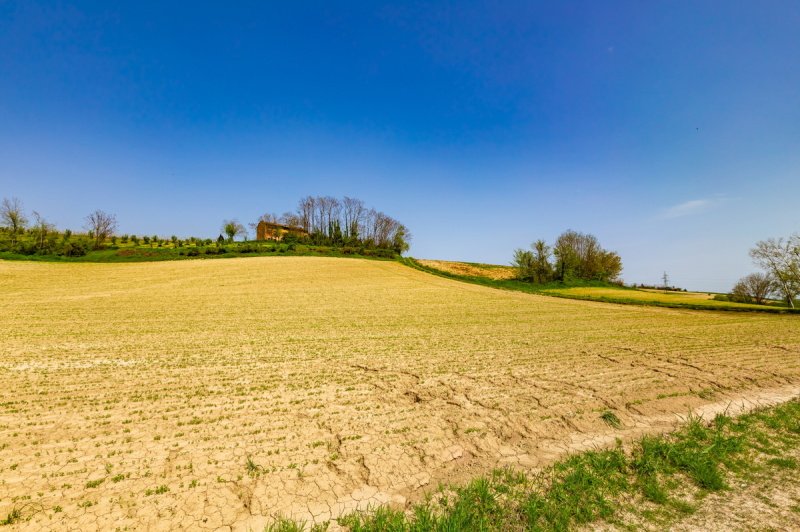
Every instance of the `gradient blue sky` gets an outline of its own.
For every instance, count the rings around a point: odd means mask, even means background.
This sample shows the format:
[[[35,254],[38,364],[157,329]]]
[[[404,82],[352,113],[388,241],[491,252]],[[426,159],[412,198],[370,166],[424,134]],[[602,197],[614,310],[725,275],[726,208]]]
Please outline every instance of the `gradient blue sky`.
[[[657,282],[665,269],[675,284],[692,289],[727,290],[738,277],[754,269],[746,253],[756,240],[800,231],[800,1],[463,2],[441,3],[311,2],[48,2],[0,0],[0,196],[16,196],[63,228],[80,228],[86,214],[97,207],[117,214],[122,233],[216,236],[223,217],[251,221],[263,212],[291,210],[303,194],[356,196],[408,224],[414,235],[412,256],[507,264],[514,249],[541,237],[551,241],[567,227],[594,234],[623,257],[627,282]]]

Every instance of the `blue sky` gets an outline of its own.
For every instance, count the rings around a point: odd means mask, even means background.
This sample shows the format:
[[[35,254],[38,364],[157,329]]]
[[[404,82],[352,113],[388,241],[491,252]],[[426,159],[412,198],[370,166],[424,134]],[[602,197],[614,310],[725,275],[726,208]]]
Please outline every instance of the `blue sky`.
[[[215,236],[224,217],[249,222],[262,213],[290,211],[303,194],[356,196],[406,223],[414,235],[412,256],[507,264],[514,249],[541,237],[551,241],[568,227],[593,234],[623,257],[626,282],[657,282],[665,269],[675,284],[692,289],[727,290],[738,277],[754,269],[746,253],[756,240],[800,231],[800,2],[455,2],[451,3],[205,2],[20,2],[0,0],[0,196],[16,196],[63,228],[80,228],[87,213],[98,208],[117,214],[123,233]]]

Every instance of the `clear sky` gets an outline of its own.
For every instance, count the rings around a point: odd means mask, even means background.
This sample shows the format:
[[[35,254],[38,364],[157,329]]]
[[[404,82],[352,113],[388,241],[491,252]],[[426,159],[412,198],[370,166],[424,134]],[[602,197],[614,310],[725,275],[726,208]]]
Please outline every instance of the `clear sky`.
[[[727,290],[736,279],[754,269],[746,253],[756,240],[800,231],[800,1],[466,2],[439,3],[317,2],[49,2],[0,0],[0,197],[15,196],[62,228],[80,228],[87,213],[98,208],[117,214],[122,233],[215,236],[224,217],[250,222],[262,213],[292,210],[303,195],[357,196],[405,223],[414,234],[412,256],[508,264],[513,250],[541,237],[549,241],[568,228],[595,234],[604,246],[622,254],[627,282],[658,282],[665,269],[675,284],[692,289]]]

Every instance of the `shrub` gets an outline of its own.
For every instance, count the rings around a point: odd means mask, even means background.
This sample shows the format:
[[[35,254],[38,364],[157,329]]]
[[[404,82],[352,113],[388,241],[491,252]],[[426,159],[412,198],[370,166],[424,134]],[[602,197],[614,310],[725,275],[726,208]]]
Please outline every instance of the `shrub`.
[[[79,241],[67,241],[62,247],[61,254],[65,256],[72,257],[76,257],[85,256],[88,252],[88,246],[85,242]]]

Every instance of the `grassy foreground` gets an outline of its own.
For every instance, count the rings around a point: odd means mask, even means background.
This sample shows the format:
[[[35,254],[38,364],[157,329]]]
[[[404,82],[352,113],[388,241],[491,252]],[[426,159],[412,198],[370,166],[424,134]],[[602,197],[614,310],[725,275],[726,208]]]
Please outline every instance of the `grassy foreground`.
[[[781,473],[796,471],[800,466],[794,456],[800,448],[800,399],[754,412],[735,418],[719,414],[710,422],[694,417],[673,434],[644,437],[626,451],[620,444],[615,448],[572,455],[534,476],[505,469],[474,480],[464,487],[443,488],[406,512],[383,507],[370,512],[350,514],[337,522],[353,531],[564,530],[601,521],[625,528],[649,524],[661,528],[696,511],[708,494],[732,489],[733,482],[770,482]],[[281,519],[266,530],[286,532],[303,530],[304,524]],[[800,500],[795,500],[791,510],[800,514]],[[327,523],[313,529],[326,530]]]
[[[761,305],[720,301],[705,297],[705,294],[692,292],[664,292],[631,288],[597,281],[574,281],[569,283],[553,282],[542,284],[535,284],[510,278],[492,278],[485,275],[465,275],[428,266],[412,258],[404,258],[400,261],[411,267],[439,276],[489,287],[564,298],[622,304],[698,310],[744,311],[782,313],[800,313],[800,309],[791,309],[778,303],[767,305]],[[487,270],[487,265],[477,265],[476,271]]]

